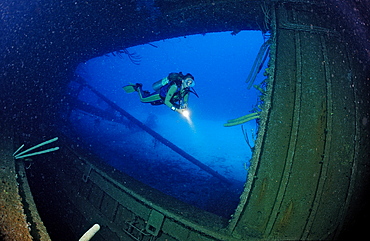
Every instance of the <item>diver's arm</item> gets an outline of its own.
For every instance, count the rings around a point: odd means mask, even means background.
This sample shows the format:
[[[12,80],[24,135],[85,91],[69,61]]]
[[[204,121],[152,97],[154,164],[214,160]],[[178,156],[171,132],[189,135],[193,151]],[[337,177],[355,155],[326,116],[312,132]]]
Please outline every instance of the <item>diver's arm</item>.
[[[181,114],[183,110],[183,109],[176,108],[171,102],[171,100],[176,92],[177,91],[177,87],[176,84],[175,84],[171,86],[168,91],[164,102],[170,109],[177,112]]]
[[[178,109],[171,103],[171,100],[176,92],[177,88],[176,84],[175,84],[171,86],[168,91],[165,98],[164,103],[166,105],[173,110],[174,110]]]
[[[184,97],[183,99],[182,108],[186,109],[188,104],[189,94],[188,92]]]

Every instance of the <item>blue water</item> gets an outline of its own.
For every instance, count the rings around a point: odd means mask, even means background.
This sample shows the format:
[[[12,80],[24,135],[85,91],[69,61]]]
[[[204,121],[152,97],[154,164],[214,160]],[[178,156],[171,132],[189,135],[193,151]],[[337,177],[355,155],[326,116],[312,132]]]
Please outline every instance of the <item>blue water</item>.
[[[255,120],[243,124],[244,134],[240,126],[228,127],[223,126],[226,121],[251,113],[258,103],[259,92],[254,89],[248,89],[245,82],[259,49],[264,40],[261,31],[243,31],[234,36],[229,32],[190,36],[160,41],[126,49],[140,59],[140,64],[133,63],[126,54],[111,54],[90,60],[80,65],[76,71],[88,83],[123,109],[183,150],[231,181],[233,183],[221,191],[214,187],[218,185],[223,189],[224,184],[162,144],[132,123],[116,123],[79,110],[73,111],[70,120],[85,143],[94,147],[95,152],[106,160],[108,164],[161,191],[193,205],[224,216],[212,206],[220,200],[209,200],[216,196],[214,192],[227,194],[232,200],[223,200],[232,205],[228,214],[235,208],[245,180],[252,153],[245,136],[247,132],[249,144],[253,147],[257,134],[258,126]],[[192,74],[195,78],[195,89],[199,96],[191,95],[188,106],[192,114],[188,120],[164,105],[157,106],[141,103],[136,92],[128,94],[123,91],[122,86],[132,83],[142,83],[144,90],[152,91],[151,87],[152,83],[165,77],[171,72],[180,72]],[[92,92],[85,88],[79,95],[79,99],[104,110],[110,111],[119,117],[106,103],[95,96]],[[264,78],[261,71],[255,83],[261,82]]]

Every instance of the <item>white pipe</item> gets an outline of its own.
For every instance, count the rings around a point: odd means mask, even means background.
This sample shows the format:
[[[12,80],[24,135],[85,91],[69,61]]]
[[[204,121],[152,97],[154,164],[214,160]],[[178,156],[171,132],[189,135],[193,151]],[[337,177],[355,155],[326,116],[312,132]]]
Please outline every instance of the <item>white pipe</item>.
[[[22,144],[13,154],[14,157],[24,146],[24,144]]]
[[[99,224],[95,224],[78,240],[81,241],[88,241],[100,230],[100,226]]]
[[[14,157],[15,159],[19,159],[32,156],[46,153],[54,151],[59,150],[59,147],[54,147],[56,148],[52,148],[45,150],[36,152],[28,154],[22,155],[19,154]]]
[[[55,141],[58,140],[58,137],[56,137],[54,138],[49,140],[41,143],[24,151],[16,155],[15,157],[17,157],[21,156],[21,155],[26,153],[37,148],[50,143]]]

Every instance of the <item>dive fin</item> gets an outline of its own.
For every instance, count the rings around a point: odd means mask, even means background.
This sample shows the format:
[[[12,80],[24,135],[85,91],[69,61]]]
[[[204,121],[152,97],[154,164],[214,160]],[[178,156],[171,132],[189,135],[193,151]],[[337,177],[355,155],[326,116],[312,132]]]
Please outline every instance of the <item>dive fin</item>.
[[[125,92],[127,93],[131,93],[137,91],[135,89],[135,85],[134,84],[130,84],[122,87]]]

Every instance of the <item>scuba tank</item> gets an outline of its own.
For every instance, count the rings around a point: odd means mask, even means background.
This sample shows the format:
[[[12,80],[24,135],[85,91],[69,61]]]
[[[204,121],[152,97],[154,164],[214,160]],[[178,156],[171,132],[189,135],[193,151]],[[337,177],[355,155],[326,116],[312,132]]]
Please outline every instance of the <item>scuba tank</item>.
[[[154,83],[153,82],[152,88],[157,92],[158,92],[160,88],[169,83],[168,77],[166,77],[162,79]]]

